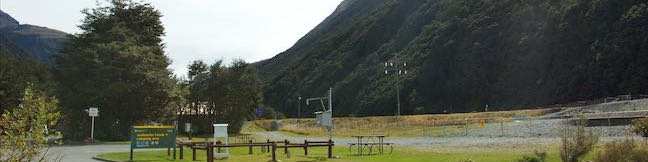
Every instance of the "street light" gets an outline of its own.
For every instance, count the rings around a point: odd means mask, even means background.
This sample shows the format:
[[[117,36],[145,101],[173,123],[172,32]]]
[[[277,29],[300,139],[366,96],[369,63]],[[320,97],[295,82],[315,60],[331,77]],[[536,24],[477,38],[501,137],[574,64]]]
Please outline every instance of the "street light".
[[[394,58],[394,62],[386,62],[384,63],[385,69],[384,73],[387,75],[389,75],[390,67],[394,72],[394,76],[396,79],[396,85],[397,105],[397,113],[398,117],[401,113],[400,109],[400,104],[399,85],[399,75],[402,75],[407,74],[407,70],[404,69],[407,67],[407,63],[406,62],[400,63],[398,61],[398,53],[396,53]]]
[[[298,118],[300,118],[301,110],[300,111],[301,103],[301,99],[302,99],[300,95],[298,98],[298,104],[297,102],[298,106]]]

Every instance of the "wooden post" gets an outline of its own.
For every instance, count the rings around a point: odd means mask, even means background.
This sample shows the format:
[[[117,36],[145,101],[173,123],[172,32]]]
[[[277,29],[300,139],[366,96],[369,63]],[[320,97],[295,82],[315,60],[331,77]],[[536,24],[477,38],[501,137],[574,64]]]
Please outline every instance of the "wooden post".
[[[179,153],[179,159],[181,159],[182,161],[183,157],[183,144],[181,144],[179,145],[180,149],[179,151],[180,155]]]
[[[328,158],[332,158],[332,147],[333,143],[332,140],[329,140],[328,143]]]
[[[207,162],[213,162],[213,149],[210,142],[207,142],[206,147]]]
[[[250,143],[249,148],[249,153],[247,154],[252,155],[253,153],[253,151],[252,140],[249,140],[249,145]]]
[[[167,156],[168,156],[172,155],[170,153],[170,148],[167,148]]]
[[[272,161],[274,162],[278,161],[276,159],[276,152],[275,154],[276,150],[276,145],[274,142],[272,145]]]
[[[288,140],[284,140],[284,146],[286,146],[290,143],[289,142]],[[288,152],[288,148],[286,147],[284,147],[284,153],[287,154]]]
[[[308,155],[308,141],[306,140],[304,140],[304,155]]]
[[[268,146],[270,145],[266,146],[268,151],[270,151],[270,146]],[[270,144],[269,138],[268,140],[267,138],[267,143]]]
[[[501,135],[503,138],[504,135],[503,122],[502,120],[498,121],[500,122],[500,129]]]
[[[196,161],[196,150],[193,146],[193,144],[191,144],[192,154],[192,160],[195,161]]]
[[[469,119],[465,118],[464,128],[465,130],[465,134],[463,135],[467,136],[468,134],[468,127],[467,129],[468,124],[468,120]]]

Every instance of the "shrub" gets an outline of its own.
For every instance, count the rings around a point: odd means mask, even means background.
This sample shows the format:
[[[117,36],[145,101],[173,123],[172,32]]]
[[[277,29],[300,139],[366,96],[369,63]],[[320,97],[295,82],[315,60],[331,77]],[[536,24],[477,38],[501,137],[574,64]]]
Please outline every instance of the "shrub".
[[[637,145],[633,139],[629,138],[624,140],[617,140],[606,143],[603,151],[596,154],[595,162],[644,162],[648,161],[648,145],[646,143]]]
[[[587,120],[583,118],[576,120],[574,127],[567,124],[563,125],[559,132],[561,138],[560,157],[563,162],[578,162],[578,160],[592,149],[594,145],[598,142],[599,136],[592,131],[586,129],[585,125]]]
[[[643,139],[647,139],[648,137],[648,116],[643,118],[633,120],[632,124],[631,125],[631,130],[632,132],[641,136],[645,138]]]
[[[57,105],[57,99],[47,97],[41,92],[37,91],[33,91],[33,86],[29,82],[18,107],[10,111],[5,110],[0,117],[0,161],[46,161],[49,157],[47,151],[41,152],[47,145],[47,134],[52,134],[60,137],[60,134],[54,129],[60,116]],[[50,130],[46,130],[45,126],[49,126]],[[53,160],[60,160],[60,156]]]
[[[647,162],[648,160],[648,144],[644,143],[642,144],[640,144],[635,147],[630,154],[630,157],[631,161],[636,162]]]
[[[595,161],[600,162],[622,162],[629,161],[630,156],[626,156],[631,152],[632,152],[635,147],[634,141],[630,139],[625,139],[627,140],[617,140],[606,143],[603,151],[599,152],[596,156]]]
[[[534,156],[523,156],[522,159],[517,160],[517,162],[545,162],[546,160],[547,155],[546,152],[538,152],[536,151]]]

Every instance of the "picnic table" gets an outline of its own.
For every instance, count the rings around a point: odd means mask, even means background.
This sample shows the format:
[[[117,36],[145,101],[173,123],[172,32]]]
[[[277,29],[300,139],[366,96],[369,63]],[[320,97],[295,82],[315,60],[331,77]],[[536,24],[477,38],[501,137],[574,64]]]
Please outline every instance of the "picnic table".
[[[350,154],[353,150],[354,145],[355,146],[357,150],[357,155],[363,155],[364,151],[368,148],[367,156],[368,155],[369,155],[373,152],[373,148],[376,147],[377,151],[381,154],[385,153],[384,152],[384,147],[389,145],[390,149],[390,155],[393,150],[393,143],[391,143],[385,142],[384,138],[389,136],[383,135],[355,135],[351,137],[357,138],[355,143],[348,143],[349,145],[349,150]]]

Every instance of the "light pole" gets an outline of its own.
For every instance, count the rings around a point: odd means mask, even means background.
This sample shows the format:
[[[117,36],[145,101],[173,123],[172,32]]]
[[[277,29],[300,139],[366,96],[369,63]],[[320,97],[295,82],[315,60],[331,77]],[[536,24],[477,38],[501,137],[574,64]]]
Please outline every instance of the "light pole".
[[[397,115],[398,117],[401,113],[400,107],[399,80],[399,75],[406,74],[407,74],[407,70],[405,70],[405,68],[407,65],[407,63],[405,62],[398,62],[398,53],[396,53],[394,58],[394,62],[386,62],[384,63],[385,69],[385,74],[388,75],[390,70],[393,70],[394,76],[396,80],[396,86],[397,106]]]
[[[298,118],[300,118],[301,110],[300,111],[301,103],[301,99],[302,99],[300,95],[298,98],[298,104],[297,102],[298,106]]]

